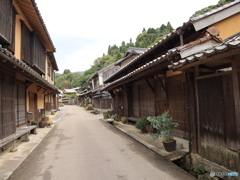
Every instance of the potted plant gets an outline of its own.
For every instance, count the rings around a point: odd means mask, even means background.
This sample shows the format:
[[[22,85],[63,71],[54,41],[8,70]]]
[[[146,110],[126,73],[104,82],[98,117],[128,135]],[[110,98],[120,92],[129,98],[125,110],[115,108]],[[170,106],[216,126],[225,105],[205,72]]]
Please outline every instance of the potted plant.
[[[103,115],[104,119],[108,119],[110,116],[109,112],[103,112]]]
[[[176,140],[173,139],[173,128],[178,127],[178,123],[172,121],[172,117],[170,116],[169,111],[165,111],[164,113],[156,117],[149,117],[147,118],[150,122],[153,127],[158,131],[150,135],[151,138],[156,139],[161,135],[163,138],[163,144],[166,151],[171,152],[176,150]]]
[[[92,110],[93,109],[93,105],[92,104],[88,104],[86,107],[87,110]]]
[[[122,123],[125,124],[127,123],[127,118],[126,117],[122,117],[121,120]]]
[[[42,119],[39,123],[39,126],[40,128],[44,128],[47,124],[48,119],[49,121],[49,116],[48,118],[46,114],[44,114],[42,115]]]
[[[144,118],[136,122],[135,126],[136,128],[141,130],[142,133],[147,133],[146,127],[150,125],[150,122],[146,119],[148,118]]]
[[[120,119],[119,115],[117,114],[112,114],[111,118],[117,121],[121,120]]]

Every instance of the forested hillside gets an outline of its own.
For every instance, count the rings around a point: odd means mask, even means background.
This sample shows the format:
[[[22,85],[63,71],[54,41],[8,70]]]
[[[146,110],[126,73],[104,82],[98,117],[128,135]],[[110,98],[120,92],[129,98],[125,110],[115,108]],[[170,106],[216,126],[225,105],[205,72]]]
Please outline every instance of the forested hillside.
[[[122,58],[128,47],[137,47],[146,48],[150,47],[154,44],[156,43],[174,30],[174,28],[172,27],[170,22],[167,22],[167,25],[163,24],[156,28],[148,28],[147,31],[144,27],[142,31],[139,35],[138,35],[135,42],[133,42],[131,38],[128,42],[122,41],[121,45],[119,46],[115,44],[113,45],[109,45],[107,55],[103,54],[102,57],[98,57],[94,62],[90,69],[86,70],[82,75],[69,72],[71,71],[69,70],[65,70],[63,74],[61,75],[56,76],[55,83],[56,87],[60,89],[68,88],[79,87],[83,90],[87,88],[88,84],[87,85],[87,80],[98,71]],[[212,5],[202,9],[195,12],[191,17],[195,17],[202,14],[222,6],[235,0],[219,0],[219,1],[216,5]]]

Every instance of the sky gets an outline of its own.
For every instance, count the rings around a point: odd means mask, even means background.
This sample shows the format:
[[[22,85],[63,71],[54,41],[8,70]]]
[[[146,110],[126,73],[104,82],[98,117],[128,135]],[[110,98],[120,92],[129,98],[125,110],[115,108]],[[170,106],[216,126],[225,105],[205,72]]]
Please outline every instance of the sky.
[[[158,0],[149,0],[145,1],[133,0],[123,0],[119,1],[113,0],[34,0],[37,4],[38,8],[56,49],[55,57],[58,65],[59,70],[58,73],[62,73],[66,69],[70,69],[71,72],[82,71],[88,70],[98,57],[102,57],[103,53],[107,54],[108,46],[116,44],[117,46],[121,45],[122,41],[129,42],[131,38],[134,43],[137,36],[142,32],[143,28],[157,28],[164,24],[170,22],[174,29],[180,26],[185,22],[187,22],[192,14],[205,7],[216,4],[219,0],[168,0],[164,1]]]

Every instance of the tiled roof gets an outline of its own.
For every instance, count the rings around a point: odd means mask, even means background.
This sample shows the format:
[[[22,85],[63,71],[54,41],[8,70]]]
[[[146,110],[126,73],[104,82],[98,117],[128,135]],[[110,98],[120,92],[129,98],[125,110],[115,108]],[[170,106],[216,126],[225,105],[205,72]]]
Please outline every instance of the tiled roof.
[[[123,67],[121,68],[112,75],[112,76],[105,80],[106,81],[110,79],[112,77],[118,74],[124,70],[131,65],[132,65],[147,54],[156,49],[160,46],[164,44],[173,37],[178,34],[178,31],[182,29],[187,29],[196,21],[198,21],[206,17],[214,14],[220,11],[236,4],[240,2],[240,0],[237,0],[233,2],[225,5],[221,7],[206,13],[197,17],[193,18],[191,18],[188,22],[184,23],[183,24],[181,27],[179,27],[171,33],[149,48],[147,49],[141,54],[135,58]],[[106,84],[106,86],[102,89],[105,89],[110,86],[122,81],[123,80],[127,78],[145,70],[151,65],[159,64],[159,62],[163,62],[168,59],[167,58],[170,53],[175,53],[176,49],[171,49],[173,50],[169,50],[169,52],[156,59],[155,59],[139,68],[124,76],[120,78],[113,82]],[[195,56],[198,57],[198,55]]]
[[[3,48],[1,44],[0,45],[0,55],[3,56],[4,60],[7,61],[8,61],[15,66],[18,67],[23,70],[23,73],[27,72],[28,73],[34,77],[38,79],[43,83],[54,90],[58,90],[57,89],[54,85],[51,84],[46,80],[39,74],[32,69],[32,68],[22,61],[18,59],[13,55],[12,54],[12,53],[7,51],[7,49]]]
[[[134,52],[138,54],[142,54],[143,52],[147,50],[147,48],[131,47],[130,46],[127,50],[127,52]]]
[[[140,55],[136,57],[124,66],[117,71],[109,78],[104,81],[106,81],[110,79],[112,77],[118,74],[124,70],[131,65],[132,65],[136,62],[141,58],[145,56],[146,54],[151,53],[152,50],[156,49],[160,46],[164,44],[167,41],[173,37],[178,34],[178,29],[181,28],[187,29],[192,24],[190,20],[189,22],[185,23],[180,27],[176,29],[176,30],[169,34],[161,40],[149,48],[148,48],[144,51]]]
[[[221,11],[240,2],[240,0],[236,0],[232,2],[231,2],[220,7],[212,10],[213,11],[207,12],[205,13],[196,17],[191,18],[190,20],[193,21],[197,21],[204,18],[212,15],[219,12],[220,11]]]
[[[188,64],[193,62],[198,61],[205,57],[209,57],[214,55],[222,53],[235,48],[240,48],[240,35],[236,35],[238,36],[232,37],[232,38],[227,40],[224,42],[212,47],[199,52],[192,55],[181,60],[177,62],[175,62],[168,66],[171,69],[177,66],[182,65]]]
[[[127,79],[140,73],[150,68],[162,63],[166,62],[168,60],[168,56],[171,54],[167,53],[164,55],[162,55],[162,56],[155,59],[138,68],[124,76],[120,78],[113,82],[106,84],[102,89],[102,90],[106,89],[111,86],[120,82]]]

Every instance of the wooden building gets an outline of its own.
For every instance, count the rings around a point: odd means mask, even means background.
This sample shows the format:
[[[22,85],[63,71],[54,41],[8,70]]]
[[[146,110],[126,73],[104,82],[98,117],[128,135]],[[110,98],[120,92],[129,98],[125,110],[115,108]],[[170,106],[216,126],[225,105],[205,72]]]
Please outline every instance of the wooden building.
[[[119,114],[126,117],[131,120],[136,121],[141,118],[157,115],[168,109],[175,122],[179,122],[179,127],[176,128],[175,135],[187,139],[191,141],[190,151],[197,153],[203,157],[226,167],[232,170],[239,170],[240,166],[240,146],[239,139],[240,135],[239,98],[239,52],[240,6],[240,1],[235,1],[208,13],[191,19],[162,40],[157,43],[123,67],[105,81],[106,85],[102,90],[108,90],[111,94],[114,100],[114,110]]]
[[[89,90],[85,91],[79,95],[80,102],[83,103],[84,99],[88,98],[89,103],[93,104],[95,108],[106,109],[113,109],[113,103],[112,98],[108,91],[102,91],[102,88],[107,85],[104,82],[109,78],[116,72],[130,62],[136,57],[140,54],[142,54],[146,49],[147,48],[129,47],[124,55],[124,57],[116,62],[102,69],[97,72],[91,77],[90,77],[88,81],[89,83]]]
[[[18,131],[21,130],[28,125],[28,122],[34,120],[39,121],[43,115],[52,109],[56,109],[57,100],[56,96],[58,92],[57,88],[53,85],[54,81],[54,70],[59,70],[54,56],[55,48],[34,0],[4,0],[0,2],[0,94],[1,98],[0,105],[0,145],[2,146],[19,137]]]

